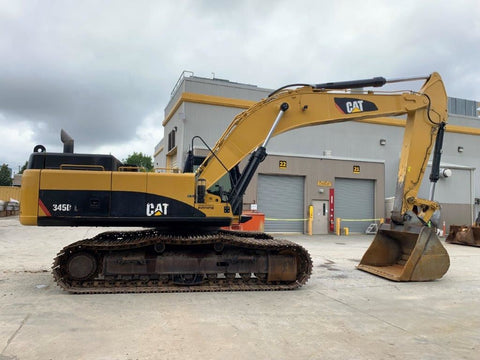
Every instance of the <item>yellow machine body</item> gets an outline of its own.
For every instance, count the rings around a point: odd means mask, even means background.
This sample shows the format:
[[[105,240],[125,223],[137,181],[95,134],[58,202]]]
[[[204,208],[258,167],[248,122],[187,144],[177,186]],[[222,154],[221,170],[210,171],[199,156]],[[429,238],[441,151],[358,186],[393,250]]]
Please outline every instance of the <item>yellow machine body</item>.
[[[41,170],[26,170],[23,178],[20,222],[26,225],[123,226],[176,227],[190,225],[209,227],[214,226],[225,226],[230,224],[233,216],[229,204],[222,203],[216,195],[208,195],[203,203],[195,203],[195,177],[193,173],[180,174],[176,173],[161,173],[139,172],[47,169]]]

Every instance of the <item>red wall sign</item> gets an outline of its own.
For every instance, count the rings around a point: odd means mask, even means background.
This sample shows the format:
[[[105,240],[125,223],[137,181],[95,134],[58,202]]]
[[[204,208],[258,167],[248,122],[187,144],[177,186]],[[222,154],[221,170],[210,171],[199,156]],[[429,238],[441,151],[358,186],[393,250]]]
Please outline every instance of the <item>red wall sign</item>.
[[[329,215],[329,230],[330,232],[334,232],[335,219],[334,216],[334,188],[330,188],[329,191],[329,210],[330,208]]]

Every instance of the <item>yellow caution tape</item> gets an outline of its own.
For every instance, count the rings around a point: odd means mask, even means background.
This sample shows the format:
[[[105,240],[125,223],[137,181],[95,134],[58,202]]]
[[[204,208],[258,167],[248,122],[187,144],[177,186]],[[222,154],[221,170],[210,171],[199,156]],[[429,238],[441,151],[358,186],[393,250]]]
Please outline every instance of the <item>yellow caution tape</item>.
[[[342,222],[346,221],[353,222],[372,221],[378,221],[382,220],[382,218],[374,219],[348,219],[340,218]]]
[[[343,222],[345,221],[352,222],[373,221],[378,221],[382,220],[382,218],[370,219],[347,219],[341,218],[342,223]],[[310,220],[308,218],[304,219],[287,219],[269,218],[265,218],[266,221],[306,221]]]
[[[308,221],[308,219],[281,219],[269,218],[265,218],[265,220],[270,221]]]

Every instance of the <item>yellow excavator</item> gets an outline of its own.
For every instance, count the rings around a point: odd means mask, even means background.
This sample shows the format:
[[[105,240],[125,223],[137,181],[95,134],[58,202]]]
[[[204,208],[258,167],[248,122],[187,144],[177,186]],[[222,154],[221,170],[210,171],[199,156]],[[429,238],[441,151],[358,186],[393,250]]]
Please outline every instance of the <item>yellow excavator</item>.
[[[163,173],[143,172],[108,155],[74,153],[72,138],[62,131],[63,153],[48,153],[42,144],[35,147],[23,176],[20,220],[23,225],[54,226],[131,226],[148,228],[135,231],[108,231],[91,238],[75,242],[62,249],[54,260],[53,275],[58,285],[71,293],[157,292],[257,290],[285,290],[298,288],[307,282],[312,270],[312,261],[306,249],[293,242],[275,239],[266,234],[221,230],[225,226],[248,221],[248,217],[242,216],[242,198],[257,168],[267,155],[266,147],[273,136],[301,127],[382,117],[407,116],[399,166],[394,206],[390,223],[382,225],[359,265],[359,269],[396,281],[426,281],[441,278],[449,268],[449,258],[430,224],[439,208],[433,197],[434,186],[429,200],[416,198],[434,144],[433,170],[430,179],[434,185],[438,177],[442,140],[447,117],[447,97],[441,77],[436,72],[426,77],[388,80],[382,77],[363,80],[317,84],[293,84],[282,87],[235,117],[206,158],[200,159],[190,151],[183,173]],[[350,91],[359,88],[382,87],[385,83],[421,79],[425,81],[421,90],[404,92]],[[248,163],[240,173],[239,162],[249,155]]]

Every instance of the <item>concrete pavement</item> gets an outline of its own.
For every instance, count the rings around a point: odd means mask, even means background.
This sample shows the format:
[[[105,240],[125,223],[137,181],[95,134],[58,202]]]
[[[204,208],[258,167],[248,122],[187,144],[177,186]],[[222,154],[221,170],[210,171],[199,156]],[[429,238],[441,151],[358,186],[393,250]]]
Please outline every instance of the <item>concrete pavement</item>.
[[[69,295],[56,286],[50,273],[50,266],[57,252],[68,243],[105,231],[101,228],[41,228],[20,226],[18,217],[0,218],[0,360],[55,359],[396,359],[477,359],[480,347],[480,248],[444,244],[451,257],[451,269],[438,281],[422,283],[395,283],[354,269],[374,237],[365,235],[333,236],[278,235],[303,245],[308,249],[314,262],[313,276],[302,289],[286,292],[253,292],[95,295]]]

